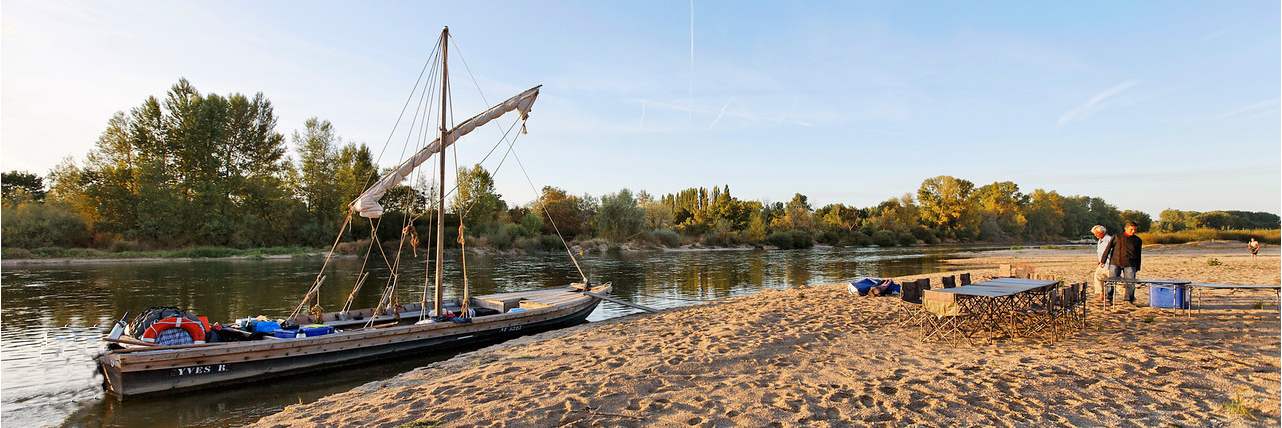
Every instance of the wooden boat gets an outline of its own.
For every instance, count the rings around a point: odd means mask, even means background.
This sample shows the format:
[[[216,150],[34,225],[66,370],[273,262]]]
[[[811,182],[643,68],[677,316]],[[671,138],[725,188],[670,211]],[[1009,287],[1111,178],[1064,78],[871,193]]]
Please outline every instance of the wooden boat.
[[[106,389],[112,396],[123,397],[264,380],[270,377],[448,349],[467,344],[498,340],[583,322],[603,299],[610,300],[610,284],[592,284],[562,238],[571,260],[583,281],[563,287],[476,296],[470,296],[466,273],[466,251],[460,252],[464,269],[461,298],[447,301],[442,292],[443,277],[445,184],[445,149],[469,132],[510,112],[517,112],[524,124],[541,87],[535,86],[450,128],[447,123],[448,100],[448,62],[449,28],[444,29],[439,40],[439,75],[441,79],[440,130],[437,140],[427,143],[374,183],[349,204],[349,212],[315,280],[294,312],[283,318],[285,326],[324,324],[317,336],[292,335],[286,330],[275,330],[287,336],[281,339],[272,334],[253,334],[234,328],[220,329],[245,336],[235,341],[203,343],[206,323],[186,314],[160,320],[164,325],[132,328],[146,331],[123,334],[124,319],[107,339],[109,349],[98,358]],[[419,165],[434,157],[439,160],[440,186],[433,183],[435,210],[423,210],[435,219],[435,287],[428,312],[426,278],[421,303],[399,304],[395,294],[404,245],[416,246],[415,228],[402,224],[401,241],[393,258],[388,256],[372,231],[373,244],[365,255],[367,263],[375,247],[390,270],[378,304],[368,309],[351,309],[351,303],[369,276],[364,262],[342,311],[324,313],[320,308],[319,289],[326,281],[325,272],[341,238],[356,216],[368,218],[372,227],[384,212],[379,200],[394,186],[401,185]],[[159,332],[189,336],[184,344],[157,346]],[[410,203],[407,222],[419,218]],[[423,125],[430,110],[424,109]]]
[[[601,299],[590,295],[610,292],[610,284],[589,287],[569,287],[477,296],[472,299],[476,306],[498,310],[522,307],[525,311],[473,317],[470,323],[441,322],[346,330],[327,335],[294,339],[271,339],[198,345],[135,347],[106,352],[99,360],[108,393],[120,397],[144,395],[184,389],[261,381],[270,377],[371,362],[378,359],[420,354],[423,350],[440,351],[476,343],[500,340],[580,323],[597,307]]]

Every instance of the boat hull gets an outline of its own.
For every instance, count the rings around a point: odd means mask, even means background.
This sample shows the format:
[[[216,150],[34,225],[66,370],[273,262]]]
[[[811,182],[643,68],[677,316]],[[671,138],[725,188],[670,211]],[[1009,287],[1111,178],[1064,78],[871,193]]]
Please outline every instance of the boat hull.
[[[601,299],[591,299],[587,302],[537,316],[527,322],[497,322],[490,326],[476,324],[460,324],[441,328],[432,335],[414,331],[422,326],[406,326],[394,327],[384,330],[406,330],[402,334],[380,335],[385,337],[357,339],[367,343],[356,346],[331,345],[286,347],[272,351],[248,351],[243,353],[199,358],[185,357],[193,350],[175,351],[172,359],[155,359],[150,362],[137,362],[109,353],[99,358],[107,393],[120,398],[132,398],[183,390],[218,387],[255,382],[276,377],[328,370],[358,364],[364,364],[391,358],[421,356],[431,353],[445,352],[465,346],[498,342],[513,338],[582,323],[598,305]],[[263,358],[255,358],[248,352],[267,353]],[[288,343],[287,339],[275,343]]]

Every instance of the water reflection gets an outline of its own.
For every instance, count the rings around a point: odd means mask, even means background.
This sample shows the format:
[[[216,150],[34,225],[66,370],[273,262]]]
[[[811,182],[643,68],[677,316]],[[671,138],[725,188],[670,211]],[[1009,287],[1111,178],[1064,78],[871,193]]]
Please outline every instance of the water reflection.
[[[185,398],[120,403],[103,399],[92,358],[101,348],[102,330],[126,313],[135,314],[153,305],[183,306],[217,321],[257,315],[282,316],[292,311],[323,261],[318,258],[280,260],[171,262],[5,268],[0,280],[3,303],[0,334],[5,351],[0,359],[5,382],[2,400],[4,425],[29,426],[56,424],[125,426],[156,425],[221,426],[242,424],[296,402],[311,400],[426,364],[437,357],[344,370],[326,375],[198,394],[201,399]],[[858,248],[779,251],[705,251],[590,255],[581,262],[595,281],[612,281],[615,295],[631,302],[662,308],[752,293],[763,289],[848,280],[861,275],[893,276],[940,270],[940,257],[967,248],[887,249]],[[562,286],[579,278],[574,266],[559,254],[468,256],[469,280],[473,294]],[[327,280],[320,293],[322,307],[337,311],[346,300],[362,262],[358,258],[336,259],[325,273]],[[427,272],[422,255],[406,258],[397,286],[400,302],[418,302],[427,286]],[[377,267],[354,301],[354,308],[375,305],[389,277],[387,269]],[[446,296],[461,295],[457,252],[447,257]],[[632,308],[605,302],[588,320],[600,320],[634,312]]]

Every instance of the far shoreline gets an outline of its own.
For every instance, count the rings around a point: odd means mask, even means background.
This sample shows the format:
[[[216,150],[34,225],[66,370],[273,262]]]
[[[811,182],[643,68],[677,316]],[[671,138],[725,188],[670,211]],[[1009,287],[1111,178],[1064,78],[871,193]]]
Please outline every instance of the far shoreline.
[[[326,256],[324,250],[316,250],[286,254],[240,254],[224,256],[194,257],[143,256],[137,257],[91,257],[3,258],[0,262],[0,267],[11,268],[32,267],[109,265],[140,263],[220,261],[284,261],[299,258],[318,258]],[[1078,253],[1094,247],[1088,244],[1070,243],[1041,243],[1013,244],[976,242],[886,247],[875,246],[841,247],[820,244],[804,250],[843,248],[898,248],[902,249],[955,248],[959,250],[948,258],[959,259],[990,257],[1044,255],[1065,255]],[[687,245],[679,247],[652,247],[620,244],[610,248],[573,246],[575,255],[600,254],[615,251],[632,254],[645,253],[686,253],[760,251],[780,251],[781,249],[769,246],[760,247],[747,245],[720,247],[696,245]],[[1175,244],[1151,244],[1143,247],[1153,253],[1200,255],[1246,253],[1244,246],[1236,241],[1212,240]],[[521,250],[498,250],[486,248],[469,249],[469,253],[488,255],[501,255],[533,253]],[[1267,245],[1261,249],[1260,255],[1279,255],[1279,246]],[[355,258],[355,253],[334,254],[334,258]],[[977,247],[992,247],[976,251],[959,251],[964,249]],[[782,249],[787,252],[796,249]],[[546,252],[553,255],[560,252]]]

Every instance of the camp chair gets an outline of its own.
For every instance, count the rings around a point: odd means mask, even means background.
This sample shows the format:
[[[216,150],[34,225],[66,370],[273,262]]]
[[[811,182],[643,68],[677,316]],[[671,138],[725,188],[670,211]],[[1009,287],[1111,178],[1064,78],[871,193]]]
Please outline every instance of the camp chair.
[[[905,324],[915,324],[918,329],[922,327],[929,317],[922,308],[922,290],[915,281],[907,281],[901,284],[900,298],[903,302],[898,306],[907,323]]]
[[[956,281],[955,277],[950,275],[951,276],[946,276],[941,278],[942,287],[946,289],[952,288],[956,288]]]
[[[964,273],[959,275],[959,281],[958,286],[965,286],[971,284],[971,273]]]
[[[922,278],[915,281],[921,290],[931,290],[930,279],[928,278]]]

